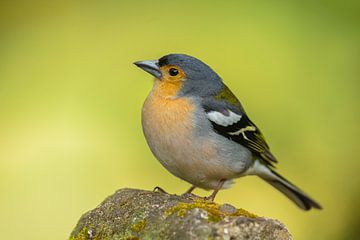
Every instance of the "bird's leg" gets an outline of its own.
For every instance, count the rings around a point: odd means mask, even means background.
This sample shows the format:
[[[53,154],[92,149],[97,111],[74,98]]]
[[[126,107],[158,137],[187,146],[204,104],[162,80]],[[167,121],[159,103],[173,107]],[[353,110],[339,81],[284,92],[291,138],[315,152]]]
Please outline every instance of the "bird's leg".
[[[193,185],[183,194],[181,195],[192,194],[192,191],[197,187]]]
[[[158,186],[156,186],[153,190],[153,192],[162,192],[160,193],[169,194],[167,192],[160,187]]]
[[[184,193],[180,195],[184,197],[199,197],[192,193],[192,191],[197,187],[193,185]]]
[[[223,179],[219,181],[219,183],[210,196],[203,198],[206,200],[214,201],[215,197],[219,191],[223,186],[226,180],[227,179]]]

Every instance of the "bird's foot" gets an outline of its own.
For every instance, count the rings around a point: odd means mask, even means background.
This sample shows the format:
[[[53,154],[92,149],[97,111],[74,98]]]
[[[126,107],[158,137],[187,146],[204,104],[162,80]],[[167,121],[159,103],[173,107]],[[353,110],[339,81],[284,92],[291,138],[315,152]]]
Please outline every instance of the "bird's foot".
[[[211,201],[213,202],[216,196],[219,191],[223,186],[226,180],[227,179],[224,179],[220,180],[218,185],[214,190],[210,196],[206,197],[202,198],[207,201]]]
[[[156,186],[153,190],[153,192],[158,192],[166,194],[169,194],[167,192],[160,187],[158,186]]]
[[[182,194],[179,196],[186,198],[192,199],[192,200],[196,199],[200,199],[203,198],[199,196],[192,193],[191,193],[186,192]]]
[[[216,194],[211,194],[210,196],[206,196],[202,198],[206,201],[210,201],[213,202],[215,198]]]
[[[185,193],[181,194],[181,196],[187,198],[194,199],[199,198],[197,199],[201,198],[201,197],[194,194],[191,192],[197,187],[193,185],[193,186],[190,187]]]

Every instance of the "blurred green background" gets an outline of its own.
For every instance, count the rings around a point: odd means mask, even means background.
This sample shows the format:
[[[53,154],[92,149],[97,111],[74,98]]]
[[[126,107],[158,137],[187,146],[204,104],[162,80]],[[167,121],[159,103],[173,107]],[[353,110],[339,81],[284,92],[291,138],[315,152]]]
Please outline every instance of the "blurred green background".
[[[359,157],[360,13],[360,1],[174,1],[111,1],[0,1],[0,231],[2,239],[66,239],[82,213],[93,208],[117,189],[125,187],[149,189],[159,185],[171,193],[182,193],[190,186],[169,174],[150,153],[143,136],[140,121],[141,106],[151,87],[151,76],[132,65],[135,60],[155,59],[169,53],[185,53],[198,57],[213,67],[241,100],[251,118],[263,130],[274,154],[279,158],[278,170],[321,203],[325,210],[303,212],[270,186],[255,177],[241,178],[231,189],[223,191],[217,197],[217,202],[227,202],[260,215],[279,219],[287,225],[295,239],[354,239],[359,236],[360,213],[358,200],[360,195]],[[201,195],[209,194],[204,191],[196,191]]]

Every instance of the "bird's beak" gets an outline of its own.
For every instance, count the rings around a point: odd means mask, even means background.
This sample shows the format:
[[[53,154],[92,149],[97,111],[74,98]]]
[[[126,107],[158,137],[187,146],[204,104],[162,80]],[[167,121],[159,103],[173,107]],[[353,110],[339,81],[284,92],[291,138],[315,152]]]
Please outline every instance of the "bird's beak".
[[[149,73],[158,79],[161,79],[161,75],[162,76],[158,62],[158,60],[148,60],[144,61],[140,61],[134,62],[134,64],[145,71]]]

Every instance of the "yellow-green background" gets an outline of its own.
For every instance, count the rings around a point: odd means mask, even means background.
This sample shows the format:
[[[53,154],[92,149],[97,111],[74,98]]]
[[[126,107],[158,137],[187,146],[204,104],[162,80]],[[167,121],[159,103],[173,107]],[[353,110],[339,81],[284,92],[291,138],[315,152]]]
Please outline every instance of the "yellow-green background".
[[[287,225],[295,239],[355,239],[359,234],[359,160],[360,5],[358,1],[173,1],[111,1],[0,1],[0,239],[66,239],[82,213],[93,208],[117,189],[125,187],[149,189],[159,185],[171,193],[182,193],[189,185],[169,174],[150,153],[143,136],[140,121],[141,106],[151,87],[151,76],[132,65],[135,60],[154,59],[173,52],[195,55],[213,67],[241,100],[251,118],[262,128],[273,151],[280,161],[278,165],[279,172],[301,187],[323,205],[324,210],[303,212],[267,184],[254,177],[240,178],[234,187],[219,194],[216,201],[229,203],[261,215],[279,219]],[[208,192],[197,191],[202,195]]]

